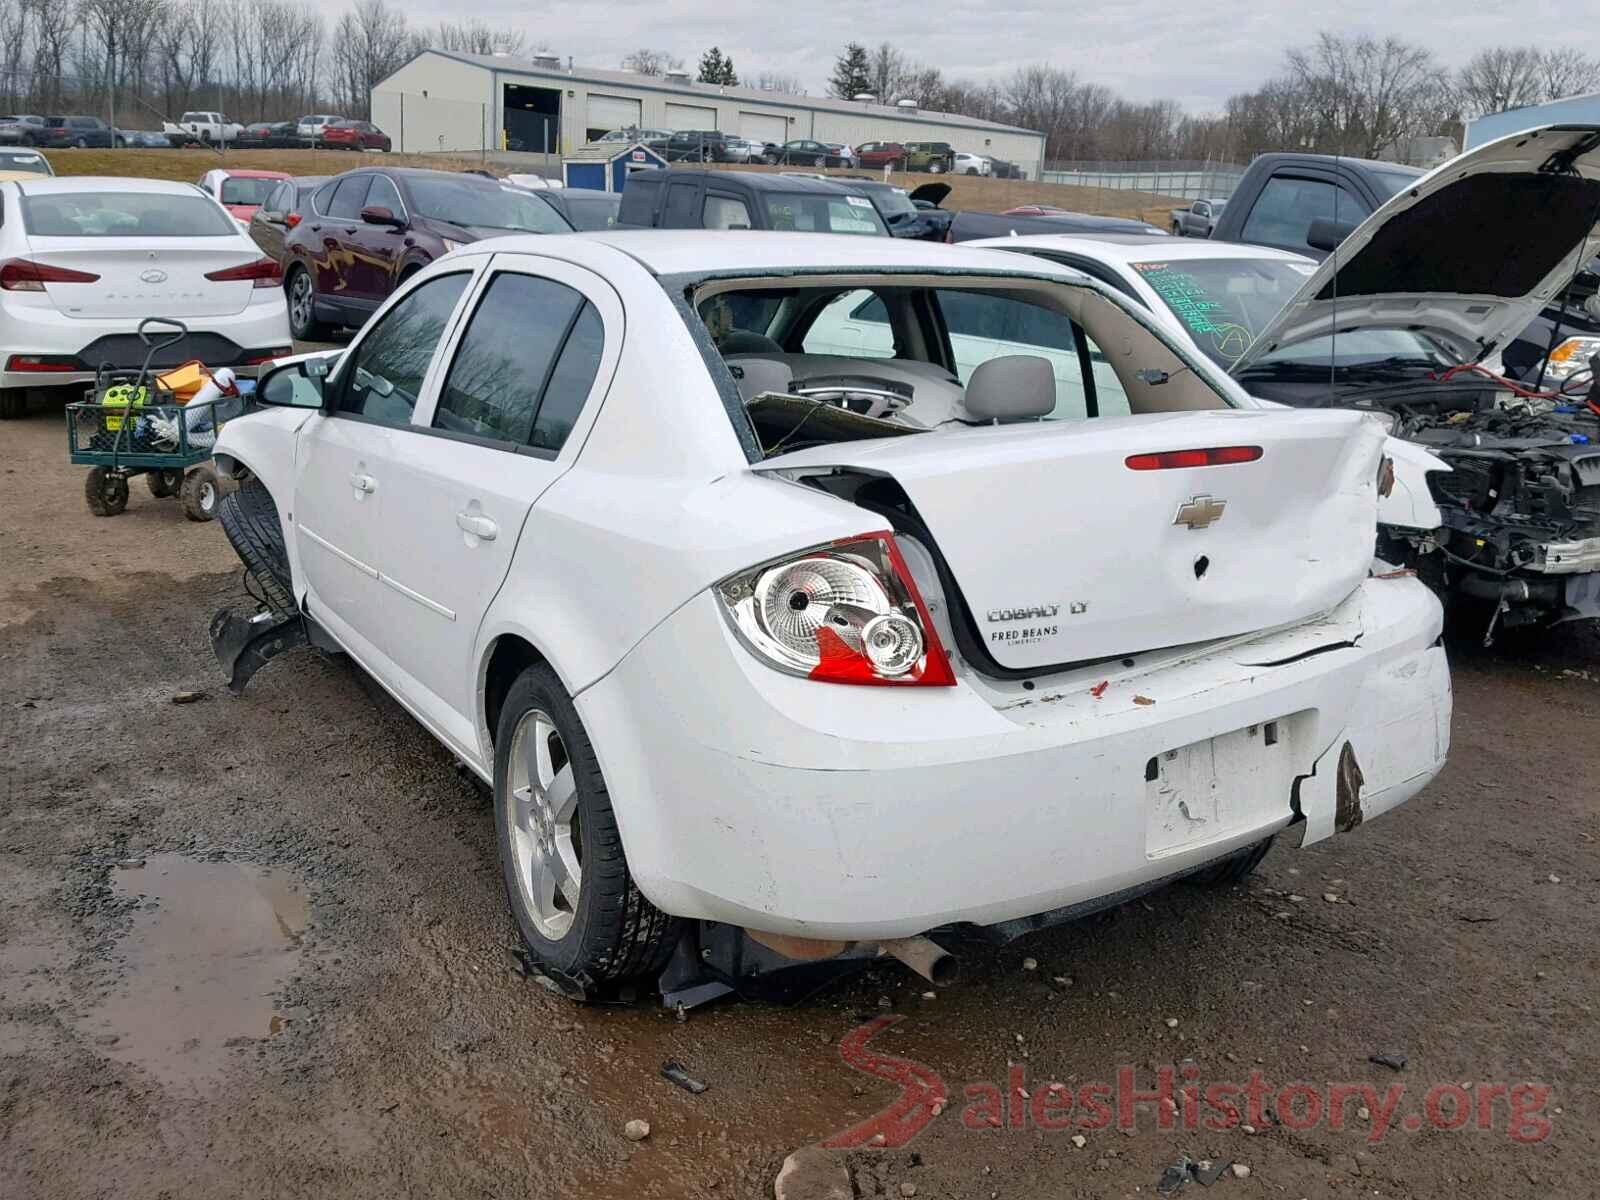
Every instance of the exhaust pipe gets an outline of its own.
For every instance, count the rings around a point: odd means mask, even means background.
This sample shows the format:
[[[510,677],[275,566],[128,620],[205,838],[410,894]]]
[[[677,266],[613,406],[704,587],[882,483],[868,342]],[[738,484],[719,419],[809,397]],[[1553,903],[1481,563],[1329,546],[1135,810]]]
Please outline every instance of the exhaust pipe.
[[[958,959],[923,935],[880,942],[879,953],[893,956],[937,987],[944,987],[956,982],[960,972]]]

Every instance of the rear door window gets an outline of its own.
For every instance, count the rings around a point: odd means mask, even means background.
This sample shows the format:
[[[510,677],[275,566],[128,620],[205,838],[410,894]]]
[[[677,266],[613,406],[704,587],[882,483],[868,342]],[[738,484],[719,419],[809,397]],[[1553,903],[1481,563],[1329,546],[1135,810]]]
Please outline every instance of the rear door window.
[[[363,207],[380,207],[388,209],[392,214],[398,217],[404,215],[405,209],[397,189],[392,181],[386,177],[378,175],[373,177]]]
[[[699,216],[696,203],[699,195],[699,183],[690,181],[674,181],[669,185],[661,224],[664,229],[690,229],[699,227]]]
[[[553,453],[560,451],[593,386],[604,345],[603,324],[593,305],[579,292],[563,284],[532,275],[508,272],[495,276],[467,326],[438,402],[433,423],[440,430]]]

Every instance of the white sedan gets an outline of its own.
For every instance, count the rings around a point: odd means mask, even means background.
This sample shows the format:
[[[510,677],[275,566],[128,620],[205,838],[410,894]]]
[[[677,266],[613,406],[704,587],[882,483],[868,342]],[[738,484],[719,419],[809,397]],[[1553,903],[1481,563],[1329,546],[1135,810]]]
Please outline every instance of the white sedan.
[[[985,156],[959,151],[955,153],[953,173],[977,176],[991,176],[993,169],[992,161]]]
[[[188,336],[164,352],[158,366],[199,359],[209,366],[248,369],[288,352],[291,343],[281,273],[218,202],[189,184],[116,178],[71,177],[0,183],[4,220],[0,225],[0,418],[23,415],[28,389],[88,383],[99,366],[139,367],[147,350],[134,331],[144,317],[176,318],[189,328]]]
[[[927,936],[978,925],[1002,940],[1177,878],[1239,879],[1285,829],[1307,844],[1370,821],[1423,789],[1445,762],[1452,708],[1438,601],[1418,580],[1374,560],[1376,520],[1395,499],[1382,429],[1361,414],[1269,412],[1134,306],[1076,272],[1010,255],[908,241],[747,232],[623,231],[557,238],[503,238],[462,248],[407,281],[336,359],[289,363],[263,378],[264,411],[230,422],[217,441],[218,467],[241,483],[220,516],[276,612],[214,622],[213,640],[237,687],[295,633],[347,653],[493,789],[504,883],[523,938],[547,971],[579,995],[657,973],[676,949],[679,981],[737,941],[764,963],[890,952],[937,978],[943,954]],[[883,303],[893,354],[881,358],[811,343],[819,313],[863,291]],[[947,310],[966,303],[1034,341],[991,342],[991,355],[965,372],[949,344]],[[1088,370],[1064,382],[1047,355],[1067,342],[1108,364],[1115,391]],[[1425,454],[1393,464],[1424,497]]]

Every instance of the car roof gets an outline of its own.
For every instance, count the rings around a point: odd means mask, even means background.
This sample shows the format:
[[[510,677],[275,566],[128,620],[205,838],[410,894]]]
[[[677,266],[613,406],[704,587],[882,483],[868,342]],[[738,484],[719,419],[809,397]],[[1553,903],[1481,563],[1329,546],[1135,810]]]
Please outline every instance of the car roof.
[[[707,178],[718,182],[746,186],[756,190],[790,193],[855,194],[855,183],[846,184],[804,175],[769,174],[760,172],[727,171],[671,168],[656,168],[649,171],[637,172],[630,178],[635,179]]]
[[[994,250],[978,250],[912,239],[795,232],[621,229],[558,235],[521,235],[495,239],[482,245],[507,253],[560,254],[559,246],[573,239],[604,244],[630,256],[655,275],[782,272],[812,268],[850,274],[876,270],[946,272],[968,270],[1085,279],[1079,272],[1046,262],[1019,269],[1017,255]]]
[[[1179,238],[1164,234],[1065,233],[977,239],[962,244],[978,247],[1003,245],[1013,249],[1033,248],[1066,252],[1077,252],[1105,260],[1125,263],[1143,261],[1154,255],[1167,260],[1242,259],[1271,259],[1303,263],[1315,262],[1307,256],[1259,245],[1211,241],[1207,239]]]
[[[26,189],[28,195],[64,194],[101,192],[119,194],[160,194],[185,196],[204,195],[192,182],[115,177],[82,176],[41,178],[36,182],[30,181]]]
[[[287,172],[253,169],[222,169],[222,173],[227,177],[271,179],[284,180],[292,178]]]

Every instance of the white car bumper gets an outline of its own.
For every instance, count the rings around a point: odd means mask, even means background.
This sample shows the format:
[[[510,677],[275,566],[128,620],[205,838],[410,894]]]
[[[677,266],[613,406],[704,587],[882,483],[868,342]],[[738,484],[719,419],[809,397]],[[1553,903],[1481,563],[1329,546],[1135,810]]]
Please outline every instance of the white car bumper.
[[[1281,831],[1299,814],[1305,844],[1383,813],[1416,793],[1440,770],[1448,750],[1451,696],[1438,601],[1418,580],[1370,579],[1325,619],[1154,669],[1105,666],[1003,691],[965,674],[957,688],[905,690],[815,683],[769,670],[735,642],[708,593],[679,609],[576,701],[600,756],[634,877],[654,904],[677,915],[817,938],[863,939],[905,936],[957,921],[990,924],[1080,904],[1182,873]]]
[[[39,388],[92,383],[105,347],[116,346],[114,367],[138,368],[144,349],[134,343],[137,318],[87,319],[69,317],[51,305],[0,302],[0,388]],[[167,353],[174,362],[196,357],[210,366],[231,366],[249,376],[257,369],[246,362],[275,353],[284,355],[292,344],[282,289],[261,289],[240,313],[180,318],[190,331],[191,343],[180,343]],[[75,358],[80,369],[40,371],[16,370],[14,357]],[[106,338],[124,339],[112,344]]]

